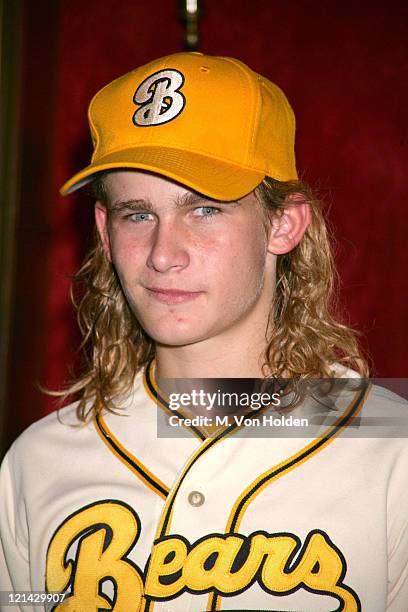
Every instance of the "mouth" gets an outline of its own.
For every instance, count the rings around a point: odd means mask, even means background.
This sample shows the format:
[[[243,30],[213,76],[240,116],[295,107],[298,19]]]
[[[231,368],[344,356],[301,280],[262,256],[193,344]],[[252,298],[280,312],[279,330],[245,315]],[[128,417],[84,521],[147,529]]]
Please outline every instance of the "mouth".
[[[149,296],[158,301],[163,303],[170,304],[176,304],[188,302],[197,299],[204,292],[200,291],[194,292],[181,290],[177,289],[169,289],[158,287],[145,287],[146,290]]]

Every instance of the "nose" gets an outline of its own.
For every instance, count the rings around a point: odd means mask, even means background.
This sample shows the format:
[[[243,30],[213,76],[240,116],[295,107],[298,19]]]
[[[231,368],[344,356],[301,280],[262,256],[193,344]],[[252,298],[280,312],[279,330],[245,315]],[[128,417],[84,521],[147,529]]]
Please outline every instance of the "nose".
[[[188,247],[188,238],[186,229],[179,223],[175,221],[168,221],[160,220],[152,236],[152,241],[147,263],[148,267],[158,272],[164,273],[170,270],[181,270],[189,265],[190,259]]]

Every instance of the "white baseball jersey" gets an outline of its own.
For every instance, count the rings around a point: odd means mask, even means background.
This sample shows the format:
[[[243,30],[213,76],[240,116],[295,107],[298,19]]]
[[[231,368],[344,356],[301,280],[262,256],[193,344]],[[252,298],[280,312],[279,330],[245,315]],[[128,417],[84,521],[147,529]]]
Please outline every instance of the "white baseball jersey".
[[[53,609],[81,612],[112,610],[119,612],[290,611],[327,612],[335,610],[378,612],[402,612],[408,610],[408,442],[406,438],[348,437],[346,433],[360,418],[377,419],[387,414],[406,418],[407,405],[401,398],[379,387],[364,387],[350,394],[335,414],[335,425],[324,423],[317,437],[253,437],[249,427],[231,426],[207,440],[193,426],[184,438],[157,437],[157,405],[153,395],[158,392],[149,367],[136,378],[132,396],[125,401],[122,414],[107,413],[85,425],[75,427],[75,404],[45,417],[27,429],[12,446],[2,464],[0,492],[0,590],[66,592],[65,601]]]

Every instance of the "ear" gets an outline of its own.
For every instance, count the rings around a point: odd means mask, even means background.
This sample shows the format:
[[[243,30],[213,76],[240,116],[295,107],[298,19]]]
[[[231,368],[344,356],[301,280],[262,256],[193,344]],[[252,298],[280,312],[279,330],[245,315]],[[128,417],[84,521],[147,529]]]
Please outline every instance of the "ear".
[[[289,195],[283,211],[280,215],[273,216],[269,232],[268,247],[268,251],[276,255],[288,253],[298,245],[311,221],[311,214],[310,207],[304,196],[300,193]]]
[[[109,236],[108,225],[108,213],[106,208],[100,201],[96,201],[95,206],[95,219],[96,225],[102,244],[103,249],[106,257],[109,262],[112,262],[111,248]]]

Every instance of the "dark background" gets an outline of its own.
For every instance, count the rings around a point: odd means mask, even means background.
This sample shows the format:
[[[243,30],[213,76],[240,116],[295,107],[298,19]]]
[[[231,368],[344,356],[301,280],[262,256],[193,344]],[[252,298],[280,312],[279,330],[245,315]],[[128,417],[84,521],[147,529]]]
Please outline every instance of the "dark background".
[[[336,256],[342,280],[341,297],[349,322],[365,333],[364,345],[373,358],[374,374],[384,377],[407,377],[408,368],[406,300],[407,282],[407,199],[404,172],[406,168],[407,62],[407,11],[405,2],[334,2],[258,0],[207,0],[203,4],[200,51],[237,57],[284,88],[297,116],[297,166],[303,177],[323,195],[336,236]],[[94,93],[110,80],[154,58],[182,49],[183,27],[178,17],[179,3],[175,0],[150,3],[139,0],[43,0],[22,2],[22,10],[20,186],[11,331],[6,391],[6,445],[27,425],[56,407],[54,400],[41,394],[35,387],[36,381],[56,389],[69,379],[68,365],[74,361],[79,339],[69,297],[70,276],[78,269],[92,234],[92,202],[82,192],[62,199],[57,192],[63,182],[88,162],[91,153],[85,109]]]

